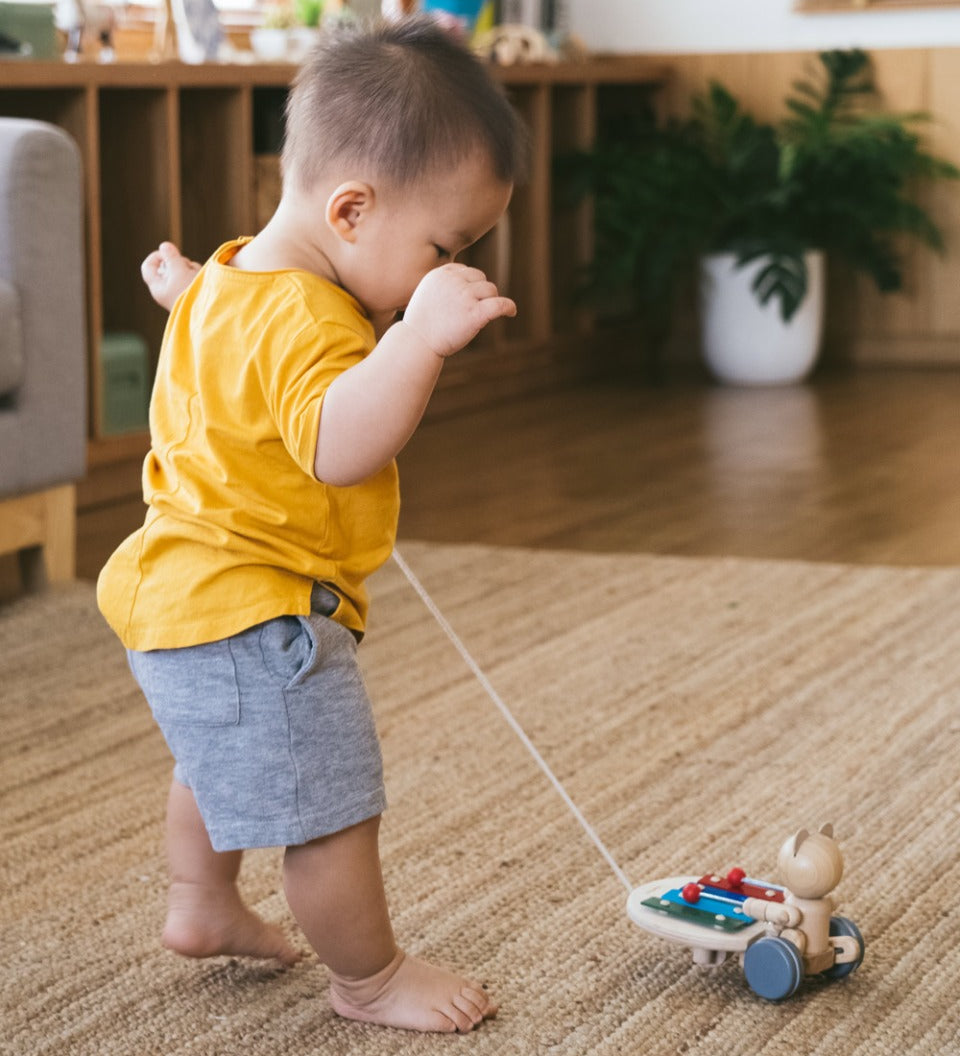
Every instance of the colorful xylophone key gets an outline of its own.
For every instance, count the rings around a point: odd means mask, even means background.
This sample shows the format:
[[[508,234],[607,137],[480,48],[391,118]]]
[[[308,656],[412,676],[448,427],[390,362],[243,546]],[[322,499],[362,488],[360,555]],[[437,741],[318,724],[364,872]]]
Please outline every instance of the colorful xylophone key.
[[[750,878],[743,875],[742,870],[731,870],[726,877],[715,874],[707,874],[698,881],[699,886],[705,890],[715,890],[742,901],[749,897],[776,902],[784,902],[784,889],[767,881]]]
[[[755,923],[753,919],[740,912],[737,908],[737,900],[702,893],[695,906],[690,904],[679,888],[672,888],[655,897],[644,900],[642,905],[675,918],[679,918],[710,929],[731,932],[739,931]]]

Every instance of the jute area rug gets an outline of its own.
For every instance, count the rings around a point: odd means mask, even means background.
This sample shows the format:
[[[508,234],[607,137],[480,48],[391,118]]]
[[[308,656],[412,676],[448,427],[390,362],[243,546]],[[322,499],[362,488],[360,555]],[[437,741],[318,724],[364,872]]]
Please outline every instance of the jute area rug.
[[[960,605],[960,571],[860,568],[793,563],[622,556],[408,545],[404,555],[632,882],[744,866],[751,875],[774,877],[777,847],[795,828],[834,821],[848,867],[837,893],[867,941],[861,970],[841,982],[808,981],[786,1003],[769,1004],[752,995],[735,960],[713,970],[695,967],[688,952],[638,930],[623,910],[627,892],[393,564],[375,577],[372,629],[361,651],[383,738],[390,805],[383,829],[384,866],[398,935],[408,950],[470,971],[488,983],[503,1003],[499,1017],[469,1036],[422,1036],[339,1021],[327,1005],[325,969],[310,956],[288,972],[241,960],[186,961],[159,947],[165,885],[161,823],[171,761],[86,584],[0,608],[0,855],[0,1052],[63,1056],[494,1054],[772,1055],[960,1054]],[[248,855],[242,885],[260,913],[296,931],[280,893],[277,851]]]

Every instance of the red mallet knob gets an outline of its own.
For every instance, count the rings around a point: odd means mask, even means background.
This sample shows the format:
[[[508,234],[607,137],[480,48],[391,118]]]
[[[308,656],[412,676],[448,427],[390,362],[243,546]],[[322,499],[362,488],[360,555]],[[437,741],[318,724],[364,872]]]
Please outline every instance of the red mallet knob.
[[[697,883],[692,882],[685,885],[681,890],[681,895],[684,900],[689,903],[695,903],[700,899],[701,889]]]
[[[746,876],[744,870],[738,867],[735,867],[730,870],[727,875],[727,879],[732,887],[737,888],[741,886]]]

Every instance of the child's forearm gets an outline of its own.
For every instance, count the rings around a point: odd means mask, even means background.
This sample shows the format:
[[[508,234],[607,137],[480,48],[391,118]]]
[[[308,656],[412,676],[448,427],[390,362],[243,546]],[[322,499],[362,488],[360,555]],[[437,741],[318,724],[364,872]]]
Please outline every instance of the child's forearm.
[[[375,348],[364,360],[342,374],[331,384],[324,398],[315,459],[315,471],[318,479],[335,486],[347,486],[363,481],[387,465],[406,444],[422,419],[443,365],[443,359],[409,325],[399,322],[390,327]]]
[[[318,433],[315,467],[316,477],[329,484],[344,486],[361,482],[387,465],[401,450],[419,424],[442,369],[443,359],[464,347],[486,325],[500,316],[517,314],[514,301],[501,295],[480,270],[453,263],[429,271],[417,286],[404,313],[404,320],[389,328],[372,352],[361,362],[344,372],[331,384],[325,396]]]

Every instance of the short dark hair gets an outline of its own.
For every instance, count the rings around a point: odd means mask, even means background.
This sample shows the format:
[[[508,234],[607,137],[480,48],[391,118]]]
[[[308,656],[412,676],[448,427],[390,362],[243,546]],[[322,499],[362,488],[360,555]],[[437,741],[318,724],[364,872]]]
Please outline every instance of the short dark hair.
[[[441,166],[456,165],[479,151],[487,153],[495,176],[506,183],[517,182],[525,176],[528,149],[526,129],[501,87],[495,83],[480,60],[429,18],[423,17],[345,25],[324,32],[297,75],[287,103],[283,162],[284,178],[294,178],[302,189],[311,189],[330,158],[364,165],[399,186],[410,185]]]

